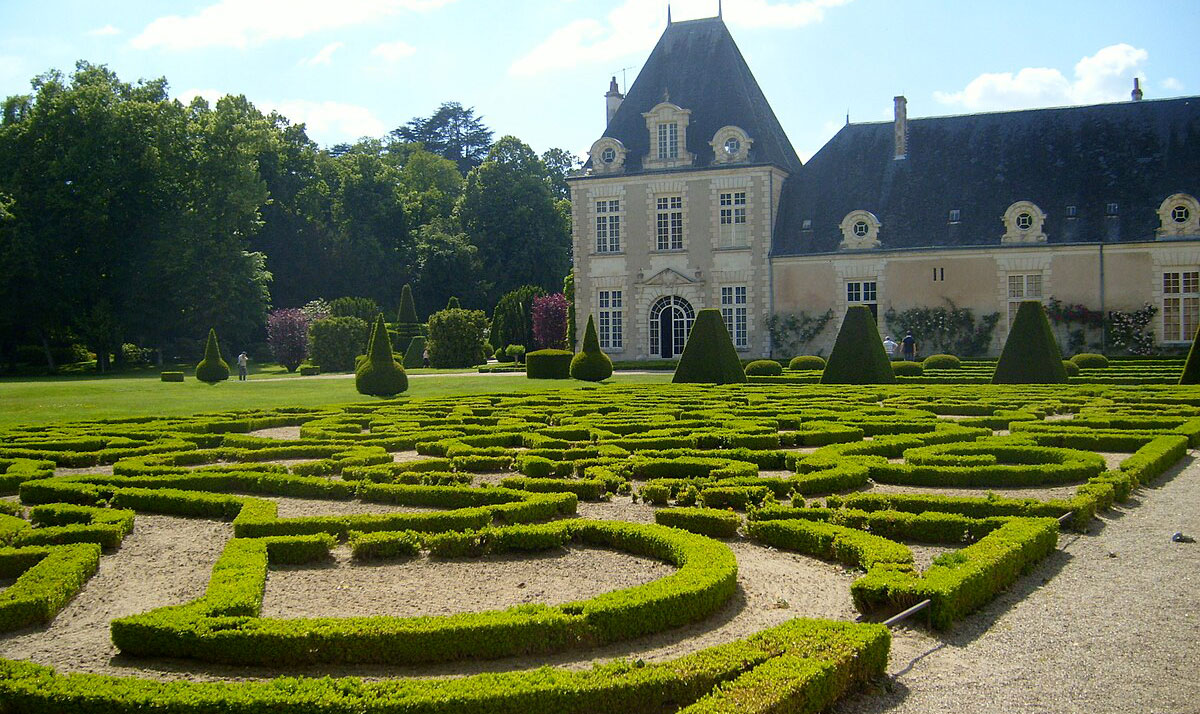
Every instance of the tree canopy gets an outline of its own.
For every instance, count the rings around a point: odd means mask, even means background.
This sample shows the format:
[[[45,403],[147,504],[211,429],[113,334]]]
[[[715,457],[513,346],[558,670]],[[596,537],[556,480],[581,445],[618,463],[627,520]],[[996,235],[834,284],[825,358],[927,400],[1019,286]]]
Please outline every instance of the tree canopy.
[[[456,163],[461,173],[465,174],[483,161],[491,144],[492,132],[475,113],[474,108],[464,108],[459,102],[445,102],[430,117],[415,117],[404,125],[394,130],[391,134],[398,141],[422,144],[426,150]]]

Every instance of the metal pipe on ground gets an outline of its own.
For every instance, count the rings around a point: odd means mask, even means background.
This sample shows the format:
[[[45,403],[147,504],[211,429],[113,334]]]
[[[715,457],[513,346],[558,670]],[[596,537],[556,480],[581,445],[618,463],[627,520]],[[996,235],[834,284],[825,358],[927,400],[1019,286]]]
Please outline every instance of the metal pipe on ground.
[[[893,627],[909,617],[931,606],[932,600],[926,599],[884,621],[882,624],[889,627]]]

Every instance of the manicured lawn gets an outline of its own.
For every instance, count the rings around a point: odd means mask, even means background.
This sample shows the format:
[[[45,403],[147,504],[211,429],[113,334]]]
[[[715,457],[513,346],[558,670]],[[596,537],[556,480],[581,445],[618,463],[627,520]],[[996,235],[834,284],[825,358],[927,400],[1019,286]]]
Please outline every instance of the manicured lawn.
[[[210,386],[196,381],[190,373],[184,383],[162,383],[155,374],[93,378],[65,377],[18,380],[0,380],[0,427],[24,424],[46,424],[66,421],[161,415],[182,415],[212,411],[290,406],[315,406],[381,400],[357,394],[352,377],[336,375],[313,377],[290,376],[283,370],[269,368],[253,374],[248,382],[229,381]],[[573,380],[531,380],[523,375],[481,375],[470,371],[420,370],[410,372],[410,390],[396,399],[404,400],[465,394],[508,392],[536,392],[559,389],[578,389],[590,384]],[[651,375],[616,375],[608,382],[625,383],[669,382],[671,372]]]

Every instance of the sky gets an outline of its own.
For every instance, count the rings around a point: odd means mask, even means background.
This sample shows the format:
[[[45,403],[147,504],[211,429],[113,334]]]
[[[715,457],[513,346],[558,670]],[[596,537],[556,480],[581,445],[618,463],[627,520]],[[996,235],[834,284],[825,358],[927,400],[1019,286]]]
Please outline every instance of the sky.
[[[383,135],[414,117],[431,115],[442,102],[455,101],[472,108],[497,135],[514,134],[540,152],[555,146],[581,154],[603,133],[608,80],[614,74],[623,88],[632,83],[666,25],[666,0],[158,0],[0,0],[0,95],[29,94],[31,78],[53,68],[69,74],[78,59],[106,65],[126,81],[166,77],[175,98],[244,94],[257,106],[305,123],[310,137],[322,146]],[[724,0],[723,18],[801,158],[807,161],[844,123],[890,120],[895,94],[907,96],[909,117],[917,117],[1128,100],[1134,76],[1141,78],[1146,100],[1200,94],[1200,3],[1196,0],[994,0]],[[670,5],[675,20],[714,16],[719,0],[674,0]]]

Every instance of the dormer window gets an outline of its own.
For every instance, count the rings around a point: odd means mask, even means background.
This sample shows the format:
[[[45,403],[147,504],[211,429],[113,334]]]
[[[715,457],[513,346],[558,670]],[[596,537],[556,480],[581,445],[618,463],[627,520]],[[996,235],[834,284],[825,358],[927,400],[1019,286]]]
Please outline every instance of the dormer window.
[[[693,156],[687,150],[687,130],[691,112],[665,100],[655,106],[652,110],[643,114],[650,142],[650,151],[643,161],[643,167],[649,169],[668,169],[689,166],[693,163]]]
[[[622,172],[626,156],[625,146],[618,140],[611,137],[602,137],[593,144],[589,152],[591,159],[591,169],[594,174],[609,174]]]
[[[679,155],[678,138],[678,124],[674,122],[669,123],[659,124],[658,129],[658,139],[657,150],[659,159],[677,159]]]
[[[809,231],[812,230],[812,219],[803,219],[801,229],[805,231]]]
[[[1119,207],[1118,203],[1114,202],[1109,202],[1106,207],[1106,215],[1110,216],[1117,216],[1119,213]]]
[[[1065,210],[1066,217],[1069,219],[1075,219],[1078,215],[1077,206],[1073,205],[1068,205]]]
[[[870,227],[865,220],[859,220],[854,223],[852,229],[855,236],[859,238],[863,238],[867,236],[870,231]]]
[[[1160,205],[1157,212],[1161,226],[1155,231],[1158,238],[1194,238],[1200,235],[1200,204],[1194,196],[1182,193],[1177,193],[1166,198]]]
[[[740,141],[735,137],[731,137],[725,141],[724,147],[725,153],[730,156],[735,155],[740,151]]]
[[[723,127],[716,132],[709,143],[713,150],[715,163],[721,164],[746,161],[749,157],[749,151],[753,141],[741,128],[732,125]]]
[[[844,218],[839,226],[842,232],[843,238],[839,248],[843,250],[864,250],[880,248],[879,232],[881,224],[877,217],[869,211],[859,209],[851,212]]]
[[[612,164],[616,158],[616,151],[611,147],[606,147],[601,154],[601,159],[604,164]]]
[[[1042,231],[1046,215],[1038,206],[1029,201],[1018,201],[1011,205],[1006,211],[1002,219],[1006,229],[1002,239],[1002,243],[1043,243],[1047,242],[1047,235]]]
[[[961,213],[960,209],[950,209],[948,219],[950,223],[956,223],[960,222],[961,218]]]
[[[1016,221],[1016,225],[1020,230],[1027,231],[1033,226],[1033,218],[1031,214],[1027,212],[1023,212],[1018,215]]]

